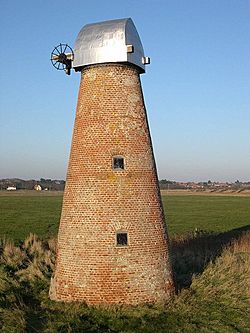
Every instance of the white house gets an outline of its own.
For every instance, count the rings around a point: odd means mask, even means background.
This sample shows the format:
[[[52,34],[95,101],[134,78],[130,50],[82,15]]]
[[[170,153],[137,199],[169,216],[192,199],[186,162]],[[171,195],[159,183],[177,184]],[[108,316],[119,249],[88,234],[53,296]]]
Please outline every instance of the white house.
[[[8,186],[7,189],[8,191],[12,191],[16,190],[16,187],[14,186]]]
[[[37,184],[34,186],[34,190],[39,191],[43,190],[42,189],[41,185]]]

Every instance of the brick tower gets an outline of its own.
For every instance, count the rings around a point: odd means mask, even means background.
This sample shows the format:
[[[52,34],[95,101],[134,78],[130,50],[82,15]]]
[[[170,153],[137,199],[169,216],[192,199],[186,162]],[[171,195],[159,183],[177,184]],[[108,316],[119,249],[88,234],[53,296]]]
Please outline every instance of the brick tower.
[[[144,55],[139,36],[131,19],[123,19],[87,25],[80,32],[75,43],[73,66],[76,71],[81,71],[81,80],[69,163],[59,231],[55,275],[51,283],[50,298],[60,301],[83,301],[89,304],[131,304],[165,302],[173,292],[172,274],[168,250],[168,241],[155,164],[140,80],[140,74],[144,72],[144,66],[148,59]]]

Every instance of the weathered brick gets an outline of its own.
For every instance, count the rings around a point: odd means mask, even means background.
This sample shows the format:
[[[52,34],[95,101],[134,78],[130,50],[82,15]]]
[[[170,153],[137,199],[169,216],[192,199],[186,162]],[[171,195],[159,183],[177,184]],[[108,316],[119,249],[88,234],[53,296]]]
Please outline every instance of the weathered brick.
[[[89,304],[135,304],[147,302],[164,302],[173,294],[173,282],[168,250],[168,241],[159,189],[156,169],[138,69],[130,65],[114,64],[88,66],[83,69],[79,93],[71,151],[59,231],[55,275],[51,282],[50,297],[62,301],[84,301]],[[126,231],[128,235],[128,246],[120,247],[116,245],[116,234],[118,230]],[[115,155],[124,157],[125,170],[117,171],[112,169],[112,159]]]

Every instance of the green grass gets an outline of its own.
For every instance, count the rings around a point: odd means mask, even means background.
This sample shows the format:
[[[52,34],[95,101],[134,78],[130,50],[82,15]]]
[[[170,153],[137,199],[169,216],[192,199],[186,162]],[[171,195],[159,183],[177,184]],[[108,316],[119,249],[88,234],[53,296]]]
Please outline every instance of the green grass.
[[[31,231],[41,237],[46,238],[56,235],[58,230],[62,201],[62,196],[13,196],[0,196],[0,238],[5,237],[16,240],[23,240]]]
[[[216,332],[220,333],[239,332],[249,332],[250,322],[248,314],[250,305],[249,281],[250,253],[250,232],[244,233],[249,229],[250,213],[250,197],[188,196],[163,196],[163,202],[171,237],[170,246],[173,267],[178,293],[173,300],[164,306],[146,305],[131,307],[127,306],[107,307],[92,307],[77,303],[66,304],[49,300],[48,291],[51,276],[54,270],[56,241],[47,239],[57,234],[63,196],[33,195],[0,195],[0,331],[4,333],[46,332],[125,333],[171,333]],[[213,232],[209,233],[201,232],[196,234],[192,233],[195,228]],[[31,235],[23,242],[30,232],[38,234],[43,240]],[[16,245],[10,241],[1,240],[4,236],[15,241]]]
[[[170,235],[177,234],[183,234],[192,231],[196,228],[207,231],[220,232],[227,231],[245,226],[250,224],[250,197],[217,196],[206,196],[202,195],[188,196],[173,196],[163,196],[163,203],[167,222]]]
[[[163,196],[163,202],[170,236],[190,232],[197,228],[203,230],[218,232],[226,231],[245,226],[250,222],[250,197],[216,196],[190,196],[184,195],[170,196]],[[59,224],[62,201],[62,195],[53,196],[21,195],[19,196],[7,195],[5,196],[0,196],[0,238],[5,237],[16,240],[23,240],[30,232],[34,233],[43,238],[48,238],[57,234]]]

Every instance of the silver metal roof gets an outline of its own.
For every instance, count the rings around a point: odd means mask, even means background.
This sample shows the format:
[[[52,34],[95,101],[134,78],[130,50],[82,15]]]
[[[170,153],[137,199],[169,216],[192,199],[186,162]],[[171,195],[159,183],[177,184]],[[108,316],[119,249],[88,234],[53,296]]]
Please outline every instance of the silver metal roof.
[[[141,69],[141,72],[145,72],[145,64],[149,60],[144,55],[143,47],[139,35],[131,18],[126,18],[124,19],[120,19],[85,25],[80,31],[77,37],[74,47],[74,55],[73,66],[76,70],[88,65],[101,63],[126,62],[131,63],[137,66]]]

